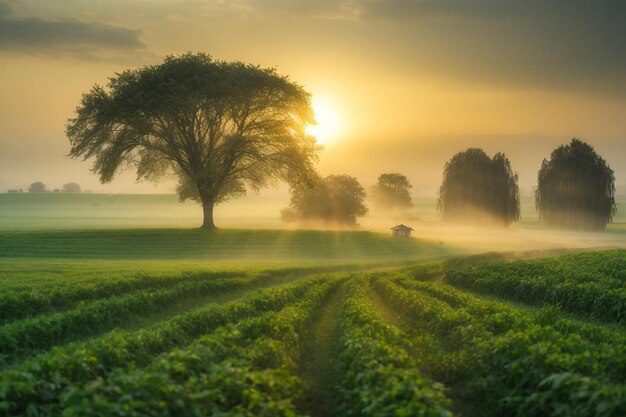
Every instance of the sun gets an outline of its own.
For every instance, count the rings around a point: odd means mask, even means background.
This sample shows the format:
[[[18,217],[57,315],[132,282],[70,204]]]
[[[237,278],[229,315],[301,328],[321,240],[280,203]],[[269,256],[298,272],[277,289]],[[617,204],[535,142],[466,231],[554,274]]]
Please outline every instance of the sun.
[[[322,144],[326,144],[336,138],[340,129],[340,124],[339,119],[335,110],[328,102],[313,99],[312,104],[316,121],[316,124],[310,125],[306,128],[306,133],[315,137],[318,143]]]

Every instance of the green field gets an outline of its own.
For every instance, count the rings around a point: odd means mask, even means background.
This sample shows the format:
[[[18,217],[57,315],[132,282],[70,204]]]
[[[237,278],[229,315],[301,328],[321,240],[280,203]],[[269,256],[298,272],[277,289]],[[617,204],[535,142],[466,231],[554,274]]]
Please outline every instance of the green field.
[[[454,250],[414,239],[398,240],[368,232],[220,231],[213,236],[196,230],[126,230],[122,231],[14,232],[1,234],[0,289],[0,415],[17,416],[448,416],[620,416],[626,415],[626,335],[624,313],[626,302],[626,250],[577,253],[539,259],[513,260],[511,255],[459,257]]]
[[[430,200],[418,201],[411,215],[417,230],[414,239],[396,239],[387,234],[387,218],[381,221],[383,233],[365,230],[365,224],[355,230],[296,230],[228,228],[210,232],[192,228],[197,212],[167,196],[12,195],[0,201],[0,346],[0,416],[389,416],[574,416],[623,417],[626,413],[626,249],[588,250],[592,247],[625,247],[626,231],[621,223],[600,234],[544,230],[531,219],[506,230],[447,228],[437,224]],[[223,212],[225,224],[237,224],[244,207]],[[481,252],[509,250],[540,249],[532,252]],[[149,228],[167,223],[171,228]]]
[[[434,258],[456,253],[461,249],[435,242],[416,239],[395,239],[390,236],[366,231],[354,231],[350,232],[303,230],[298,231],[272,230],[218,230],[213,232],[197,229],[124,229],[120,230],[89,230],[34,232],[0,232],[0,258],[65,259],[189,260],[220,262],[262,262],[291,263],[314,262],[337,263],[411,260]]]

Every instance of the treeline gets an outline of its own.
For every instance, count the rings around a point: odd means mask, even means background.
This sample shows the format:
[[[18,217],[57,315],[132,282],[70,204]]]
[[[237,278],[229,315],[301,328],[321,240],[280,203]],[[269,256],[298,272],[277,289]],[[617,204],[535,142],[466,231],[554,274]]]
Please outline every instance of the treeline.
[[[60,192],[67,193],[81,193],[82,190],[79,184],[75,182],[70,182],[65,184],[60,188],[49,189],[42,181],[37,181],[30,184],[27,190],[30,193]],[[8,189],[8,193],[16,193],[23,192],[23,189],[19,188]]]
[[[322,222],[328,224],[353,225],[357,223],[357,218],[364,216],[370,210],[366,204],[367,192],[354,176],[344,175],[330,175],[324,178],[318,178],[308,185],[292,188],[289,206],[281,212],[282,219],[287,222]],[[409,191],[412,186],[409,182],[407,177],[398,173],[384,173],[379,176],[377,182],[371,189],[369,195],[371,201],[375,206],[389,210],[404,210],[413,206]]]
[[[592,230],[604,229],[611,221],[616,211],[615,197],[614,172],[589,144],[573,138],[570,144],[557,147],[548,159],[544,159],[539,173],[535,201],[540,220],[546,225],[573,229]],[[443,181],[438,194],[438,209],[445,220],[480,223],[493,222],[507,225],[520,219],[520,208],[518,179],[505,155],[500,152],[490,159],[482,149],[470,148],[453,156],[445,165]]]
[[[602,230],[611,222],[616,210],[614,176],[613,171],[591,146],[578,139],[572,139],[570,144],[557,147],[543,163],[539,172],[535,199],[540,221],[549,226],[588,230]],[[480,224],[508,225],[521,219],[518,178],[505,154],[497,153],[491,158],[482,149],[470,148],[456,154],[445,164],[442,183],[438,191],[437,208],[444,221]],[[330,223],[351,225],[356,224],[358,218],[369,212],[365,200],[368,195],[357,179],[348,175],[332,175],[315,180],[312,184],[293,188],[289,207],[281,212],[284,221],[319,221]],[[378,208],[392,210],[405,210],[413,206],[409,192],[412,187],[406,176],[398,173],[384,173],[379,176],[376,184],[370,189],[369,196],[372,203]]]

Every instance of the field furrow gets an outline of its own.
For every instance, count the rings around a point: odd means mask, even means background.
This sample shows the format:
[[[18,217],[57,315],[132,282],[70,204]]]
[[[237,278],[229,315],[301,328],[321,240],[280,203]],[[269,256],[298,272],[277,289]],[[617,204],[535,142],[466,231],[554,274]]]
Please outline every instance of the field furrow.
[[[241,297],[248,291],[265,287],[280,285],[305,278],[297,273],[289,273],[273,275],[265,273],[258,273],[246,278],[235,278],[186,283],[168,289],[138,292],[121,297],[114,297],[89,303],[63,313],[39,316],[35,318],[16,322],[0,327],[0,353],[4,364],[16,362],[35,353],[76,340],[84,339],[114,328],[133,329],[148,326],[155,322],[192,310],[208,303],[221,303]]]
[[[447,269],[445,281],[455,286],[480,293],[494,295],[505,299],[533,305],[551,304],[576,315],[624,325],[626,321],[626,254],[622,251],[607,251],[541,259],[517,261],[475,261],[471,259],[451,263]]]
[[[572,332],[564,334],[530,314],[502,304],[480,300],[448,287],[437,288],[436,283],[421,283],[409,290],[387,280],[377,280],[374,286],[386,300],[396,306],[408,318],[415,324],[410,329],[415,336],[415,344],[422,352],[429,373],[452,387],[453,395],[469,406],[467,413],[484,416],[513,415],[621,416],[626,406],[624,379],[626,372],[626,350],[622,339],[594,343]],[[432,295],[439,290],[450,301],[454,300],[452,305]],[[434,287],[427,291],[422,290],[424,285]],[[570,330],[577,324],[570,322]]]
[[[336,341],[338,334],[338,324],[341,318],[341,309],[346,297],[345,285],[341,285],[329,296],[327,301],[320,307],[303,329],[302,334],[301,355],[299,361],[299,372],[303,385],[303,396],[298,408],[312,417],[325,417],[335,415],[336,405],[334,395],[334,375],[332,367],[333,355],[337,348]]]
[[[1,381],[0,397],[6,409],[11,411],[10,415],[26,415],[29,407],[35,407],[41,415],[56,415],[60,399],[63,393],[97,379],[106,377],[117,368],[140,368],[152,362],[156,356],[175,348],[186,346],[202,335],[211,333],[220,326],[263,314],[269,311],[276,311],[296,302],[309,290],[327,281],[327,278],[310,278],[303,282],[279,288],[261,290],[257,295],[250,296],[243,300],[222,305],[212,305],[178,316],[149,328],[131,332],[114,331],[100,338],[81,343],[71,344],[34,357],[23,363],[4,370],[0,375]]]
[[[303,326],[323,303],[330,293],[339,283],[339,279],[329,279],[310,288],[297,303],[285,307],[277,313],[268,313],[218,330],[214,333],[202,337],[185,349],[173,351],[160,357],[147,367],[140,369],[117,369],[97,384],[86,385],[71,391],[62,401],[61,406],[66,416],[92,415],[107,416],[118,416],[121,412],[132,415],[220,415],[224,413],[248,416],[298,416],[295,404],[302,395],[301,382],[297,375],[297,361],[299,357],[300,332]]]
[[[0,324],[6,324],[10,322],[35,316],[41,314],[48,314],[60,312],[77,307],[77,305],[101,299],[105,299],[116,296],[126,296],[146,290],[156,291],[154,290],[172,288],[181,284],[228,279],[238,278],[247,278],[235,272],[222,271],[224,272],[207,272],[168,277],[140,276],[130,279],[112,279],[107,281],[83,283],[77,280],[66,286],[38,286],[28,291],[8,291],[0,295]]]
[[[62,313],[52,314],[14,322],[0,327],[0,353],[10,360],[20,356],[43,350],[75,340],[91,336],[131,322],[139,318],[159,314],[165,310],[177,306],[193,305],[201,300],[209,301],[213,297],[219,294],[255,285],[255,279],[251,278],[229,279],[182,283],[170,288],[133,293],[122,296],[116,296],[88,303]]]
[[[425,377],[420,370],[420,366],[405,350],[412,345],[396,327],[387,325],[371,306],[368,298],[369,286],[369,277],[360,277],[348,283],[348,292],[342,313],[341,329],[335,363],[338,416],[370,415],[375,416],[391,415],[402,416],[452,416],[450,409],[450,401],[446,396],[442,385]]]

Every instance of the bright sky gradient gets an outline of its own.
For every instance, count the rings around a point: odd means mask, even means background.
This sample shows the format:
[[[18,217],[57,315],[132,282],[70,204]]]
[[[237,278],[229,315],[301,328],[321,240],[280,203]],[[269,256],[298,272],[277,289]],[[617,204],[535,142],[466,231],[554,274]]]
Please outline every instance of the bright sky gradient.
[[[71,116],[82,94],[118,71],[160,61],[164,55],[203,50],[218,59],[239,60],[276,68],[311,92],[316,103],[333,114],[327,117],[333,125],[320,160],[321,173],[347,173],[358,177],[366,187],[382,172],[398,171],[408,175],[418,195],[435,195],[445,162],[454,153],[471,146],[484,148],[488,153],[505,152],[519,174],[522,191],[529,194],[542,160],[555,147],[577,136],[593,145],[615,171],[618,184],[626,184],[626,2],[607,0],[331,0],[63,0],[0,0],[0,191],[39,180],[54,188],[74,180],[86,189],[107,192],[173,192],[172,182],[164,181],[158,186],[135,183],[133,173],[126,173],[107,185],[101,185],[89,171],[90,163],[67,159],[69,147],[64,131],[65,120]]]

